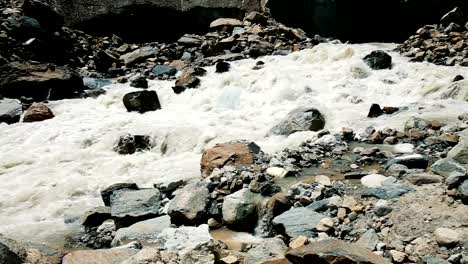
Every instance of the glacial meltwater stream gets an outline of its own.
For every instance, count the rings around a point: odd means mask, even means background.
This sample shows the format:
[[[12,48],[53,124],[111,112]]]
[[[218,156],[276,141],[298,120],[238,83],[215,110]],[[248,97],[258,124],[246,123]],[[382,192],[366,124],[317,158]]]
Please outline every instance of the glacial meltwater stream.
[[[123,94],[137,89],[118,84],[105,87],[108,93],[95,99],[78,99],[57,101],[48,103],[57,117],[50,120],[34,123],[0,124],[0,233],[10,237],[58,245],[62,244],[64,235],[78,228],[77,218],[88,208],[102,204],[99,191],[116,182],[135,182],[142,187],[151,186],[155,183],[181,178],[186,179],[200,177],[199,161],[203,150],[216,143],[237,139],[253,140],[265,151],[271,153],[315,137],[315,132],[300,132],[287,137],[266,136],[268,130],[291,110],[299,106],[314,106],[326,116],[326,129],[334,130],[349,126],[358,131],[370,126],[400,128],[409,117],[415,115],[452,120],[459,114],[468,111],[466,86],[449,94],[448,88],[457,73],[468,77],[468,67],[444,67],[423,63],[409,63],[407,59],[391,51],[394,65],[392,70],[371,71],[361,59],[374,49],[392,50],[396,46],[392,44],[333,45],[322,44],[312,49],[294,53],[284,57],[276,56],[261,58],[266,64],[261,70],[253,70],[256,60],[233,61],[230,72],[217,75],[211,67],[198,89],[190,89],[179,95],[174,94],[172,81],[150,81],[150,89],[157,91],[163,110],[140,114],[127,112],[122,102]],[[157,146],[150,151],[128,155],[119,155],[112,150],[119,137],[127,133],[152,135]],[[386,106],[408,107],[403,112],[368,120],[367,113],[372,102]],[[161,145],[167,145],[167,152],[161,153]]]

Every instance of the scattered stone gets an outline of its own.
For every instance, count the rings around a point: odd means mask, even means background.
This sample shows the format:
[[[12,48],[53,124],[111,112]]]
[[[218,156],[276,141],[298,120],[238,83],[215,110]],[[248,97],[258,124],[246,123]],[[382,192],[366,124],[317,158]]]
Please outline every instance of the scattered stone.
[[[127,227],[139,221],[141,221],[156,217],[159,215],[159,210],[161,207],[161,196],[159,190],[155,189],[145,189],[141,190],[121,190],[113,192],[111,199],[111,213],[118,227]]]
[[[269,175],[276,178],[284,178],[291,174],[290,172],[283,168],[277,167],[269,167],[265,172]]]
[[[403,263],[405,260],[407,256],[408,255],[404,253],[396,250],[390,250],[390,254],[392,257],[393,261],[395,261],[397,263]]]
[[[135,88],[139,88],[146,89],[148,88],[148,82],[146,78],[142,76],[138,76],[134,78],[131,81],[130,86]]]
[[[171,193],[177,189],[187,184],[185,180],[174,180],[170,179],[168,180],[164,180],[161,182],[154,184],[154,187],[158,189],[163,193]]]
[[[63,259],[63,264],[78,264],[91,263],[110,264],[119,263],[130,257],[138,252],[140,250],[132,248],[123,247],[121,248],[104,249],[96,250],[81,250],[73,251],[67,254]]]
[[[111,211],[109,207],[99,206],[87,211],[81,216],[80,220],[80,224],[87,227],[96,227],[100,225],[106,220],[110,219],[111,217]]]
[[[393,211],[393,208],[389,206],[387,201],[383,200],[379,200],[375,205],[374,210],[373,210],[375,214],[376,215],[380,217],[387,215]]]
[[[215,229],[219,228],[223,226],[222,222],[220,222],[214,218],[210,218],[207,223],[210,228],[211,229]]]
[[[259,203],[259,198],[257,194],[251,192],[247,189],[243,189],[225,197],[224,200],[222,209],[224,222],[232,228],[236,230],[241,230],[246,231],[253,230],[257,222],[258,217],[257,212],[257,207]]]
[[[365,248],[353,244],[349,244],[340,240],[326,240],[314,243],[295,249],[293,249],[287,252],[286,257],[293,263],[355,263],[384,264],[390,264],[390,261],[382,257],[375,254],[371,251]]]
[[[22,106],[20,101],[15,99],[6,99],[8,98],[2,99],[0,97],[0,123],[5,122],[3,123],[11,124],[19,122],[22,112]]]
[[[455,171],[454,171],[446,178],[445,183],[446,183],[449,190],[452,189],[454,189],[460,186],[464,181],[468,179],[468,173],[462,173]]]
[[[377,234],[374,229],[369,229],[356,241],[356,245],[358,245],[362,247],[367,248],[370,250],[374,250],[376,247],[379,241]]]
[[[243,24],[243,22],[239,20],[231,18],[220,18],[215,20],[210,24],[210,28],[217,28],[227,26],[231,27],[242,26]]]
[[[382,186],[383,181],[384,181],[388,178],[384,176],[379,174],[373,174],[365,176],[360,180],[363,185],[369,188],[377,188]]]
[[[256,160],[256,154],[259,154],[261,151],[259,147],[253,142],[247,143],[230,143],[218,144],[204,152],[201,159],[201,169],[202,175],[206,177],[210,175],[212,171],[216,168],[221,168],[227,165],[239,166],[244,165],[249,165],[253,164]]]
[[[414,189],[404,186],[395,185],[391,185],[389,186],[384,186],[380,188],[369,188],[363,191],[361,195],[363,197],[374,197],[380,199],[385,199],[385,200],[397,198],[409,192],[414,191]]]
[[[448,264],[450,263],[446,261],[441,259],[430,256],[424,256],[422,259],[425,264]]]
[[[283,240],[278,237],[273,238],[269,238],[263,239],[261,243],[252,245],[252,248],[247,251],[247,254],[245,259],[245,263],[268,263],[271,261],[279,261],[283,259],[285,254],[288,249]]]
[[[453,82],[457,82],[465,79],[464,78],[462,75],[457,75],[453,80]]]
[[[414,154],[412,155],[408,155],[399,157],[389,160],[385,166],[386,169],[390,167],[391,165],[398,164],[403,165],[410,169],[426,169],[428,166],[429,162],[428,158],[422,155],[418,154]]]
[[[221,263],[228,264],[234,264],[239,263],[239,258],[233,255],[228,255],[230,256],[225,257],[221,259],[220,258]]]
[[[460,197],[465,204],[468,204],[468,180],[465,180],[458,188],[458,192]]]
[[[110,206],[110,198],[114,192],[121,190],[138,190],[138,186],[134,183],[118,183],[114,184],[101,191],[101,196],[105,206]]]
[[[169,215],[163,216],[136,223],[126,228],[120,228],[116,233],[114,238],[111,243],[112,247],[121,246],[129,243],[135,241],[146,244],[147,243],[153,243],[157,241],[157,236],[165,229],[170,227],[171,223]]]
[[[121,56],[120,59],[123,60],[126,65],[132,65],[143,61],[150,57],[155,56],[156,54],[156,49],[152,48],[153,47],[146,46]]]
[[[319,222],[319,223],[315,228],[317,231],[322,232],[327,232],[333,228],[334,226],[334,224],[333,219],[326,217],[327,218],[322,218]]]
[[[221,73],[228,72],[230,68],[230,64],[227,62],[221,61],[216,64],[216,73]]]
[[[245,16],[245,20],[248,21],[249,21],[254,24],[265,25],[267,24],[268,18],[262,14],[258,12],[254,11],[252,11]]]
[[[462,235],[458,232],[454,230],[446,228],[438,228],[434,231],[434,235],[437,242],[440,246],[444,246],[451,247],[457,245],[462,239]]]
[[[157,65],[153,68],[152,72],[155,77],[159,77],[165,75],[169,76],[173,76],[176,75],[177,71],[177,70],[175,67],[163,65]]]
[[[22,97],[31,97],[35,102],[47,100],[57,100],[75,97],[78,93],[83,91],[84,87],[82,79],[77,72],[65,67],[56,67],[52,65],[42,64],[24,64],[16,62],[11,63],[0,66],[0,94],[5,97],[19,99]]]
[[[149,136],[143,135],[127,135],[120,137],[115,147],[114,146],[114,151],[122,155],[130,155],[135,153],[144,151],[149,150],[151,149],[153,145]]]
[[[372,104],[371,106],[367,117],[370,118],[374,118],[383,115],[384,113],[380,106],[381,105],[376,104]]]
[[[178,225],[194,225],[199,224],[204,222],[206,215],[206,210],[207,204],[209,200],[210,195],[209,191],[206,186],[203,182],[196,182],[187,185],[178,192],[174,198],[170,202],[168,206],[168,214],[171,218],[171,223]]]
[[[375,51],[373,51],[369,54],[364,57],[364,61],[370,68],[374,70],[391,69],[392,65],[392,57],[383,51],[379,50]]]
[[[289,247],[292,249],[294,249],[307,245],[309,242],[309,238],[304,236],[300,236],[294,239],[289,243]]]
[[[314,237],[314,231],[315,227],[319,224],[321,219],[325,218],[326,216],[316,212],[309,208],[299,207],[297,208],[293,208],[274,218],[273,220],[273,224],[276,230],[280,232],[284,232],[286,236],[293,237],[303,236],[310,237]]]
[[[434,173],[445,177],[449,177],[451,174],[455,172],[463,174],[467,173],[468,171],[465,167],[453,160],[449,158],[444,158],[446,159],[441,159],[435,162],[431,167],[431,171]]]
[[[468,168],[468,129],[465,129],[465,130],[459,133],[460,138],[459,142],[456,146],[451,149],[447,155],[448,158],[450,158],[459,163],[467,168]]]
[[[45,104],[33,103],[26,112],[23,118],[23,122],[38,122],[54,118],[55,117],[51,110]]]
[[[177,80],[174,87],[173,86],[173,91],[177,94],[181,93],[187,89],[195,88],[199,86],[201,81],[200,80],[200,79],[196,77],[196,72],[193,68],[189,68],[185,70],[184,70],[182,74]]]
[[[128,112],[133,112],[144,113],[149,111],[153,111],[161,109],[161,107],[158,96],[156,91],[137,91],[126,94],[123,98],[123,102]]]
[[[305,131],[318,131],[324,128],[325,124],[325,119],[323,115],[315,108],[297,108],[289,113],[288,116],[271,129],[271,133],[280,135],[284,135],[288,136],[296,132]]]
[[[315,176],[315,182],[319,183],[325,186],[330,186],[332,185],[331,182],[330,178],[324,175],[319,175]]]
[[[435,175],[427,173],[420,173],[416,174],[413,174],[405,177],[406,180],[411,183],[418,186],[426,184],[440,183],[443,180],[442,177]]]
[[[210,236],[208,225],[204,224],[197,227],[187,227],[183,226],[178,228],[166,228],[156,237],[162,246],[162,249],[167,250],[172,250],[179,251],[179,255],[185,255],[194,250],[203,248],[208,249],[212,249],[216,244],[215,240]]]
[[[424,131],[430,128],[431,126],[431,122],[427,120],[421,118],[415,117],[411,117],[405,124],[404,128],[405,132],[407,132],[412,129],[414,128]]]

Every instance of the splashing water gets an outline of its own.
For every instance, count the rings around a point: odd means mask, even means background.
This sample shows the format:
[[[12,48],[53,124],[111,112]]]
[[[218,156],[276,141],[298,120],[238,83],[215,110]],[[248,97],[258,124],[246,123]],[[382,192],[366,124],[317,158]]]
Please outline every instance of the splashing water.
[[[392,70],[371,71],[360,59],[374,49],[392,50],[396,45],[387,44],[333,45],[322,44],[312,49],[294,53],[284,57],[274,56],[262,58],[266,66],[259,70],[251,70],[257,61],[245,60],[232,63],[230,72],[217,75],[211,67],[198,89],[190,89],[179,95],[174,94],[169,81],[150,81],[150,89],[158,92],[163,110],[142,114],[126,112],[121,100],[125,93],[136,90],[126,85],[115,84],[107,87],[107,94],[95,99],[76,99],[51,102],[50,106],[57,117],[53,119],[36,123],[0,124],[0,173],[2,198],[0,202],[0,233],[14,238],[59,245],[65,234],[76,228],[77,224],[65,224],[64,219],[74,219],[88,208],[102,204],[99,193],[101,189],[118,182],[135,182],[144,188],[168,180],[197,178],[200,174],[199,161],[203,150],[216,143],[236,139],[253,140],[267,152],[273,152],[315,137],[315,132],[300,132],[287,137],[266,136],[268,130],[291,110],[299,106],[312,106],[317,108],[327,117],[326,129],[335,130],[346,127],[362,130],[368,126],[400,128],[410,116],[418,115],[450,121],[468,108],[468,102],[444,98],[444,89],[457,74],[468,76],[468,69],[460,67],[444,67],[422,63],[409,63],[408,59],[391,52],[395,63]],[[150,151],[126,156],[117,155],[112,149],[118,137],[127,133],[151,135],[158,145]],[[390,116],[384,116],[370,120],[365,117],[372,102],[387,106],[406,106],[409,110]],[[167,152],[161,152],[162,146],[167,146]]]

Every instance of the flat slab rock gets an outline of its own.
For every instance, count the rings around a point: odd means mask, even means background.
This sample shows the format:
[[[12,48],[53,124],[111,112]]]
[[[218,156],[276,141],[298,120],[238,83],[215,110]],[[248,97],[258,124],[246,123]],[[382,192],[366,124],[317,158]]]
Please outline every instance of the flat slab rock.
[[[134,241],[138,241],[144,244],[147,243],[151,243],[155,242],[157,237],[165,228],[169,228],[171,224],[169,215],[163,216],[136,223],[126,228],[122,228],[118,229],[113,240],[111,245],[114,247],[123,245]]]
[[[141,190],[132,191],[128,190],[118,191],[111,196],[111,214],[113,218],[115,218],[117,224],[121,226],[127,226],[139,221],[149,219],[157,216],[159,212],[161,196],[158,189],[145,189]]]
[[[288,251],[286,255],[287,259],[293,263],[345,263],[349,264],[356,263],[381,264],[390,264],[391,261],[375,254],[368,249],[354,244],[350,244],[339,240],[327,240],[315,243],[314,243],[295,249]]]
[[[81,250],[72,252],[66,255],[63,259],[62,264],[115,264],[120,263],[125,260],[136,254],[139,250],[131,248],[114,248],[112,249],[90,250]]]
[[[284,230],[285,234],[291,237],[296,237],[300,236],[313,237],[313,233],[315,228],[320,222],[324,218],[326,218],[326,216],[316,212],[313,209],[304,207],[299,207],[297,208],[293,208],[274,218],[273,220],[273,224],[277,230]]]

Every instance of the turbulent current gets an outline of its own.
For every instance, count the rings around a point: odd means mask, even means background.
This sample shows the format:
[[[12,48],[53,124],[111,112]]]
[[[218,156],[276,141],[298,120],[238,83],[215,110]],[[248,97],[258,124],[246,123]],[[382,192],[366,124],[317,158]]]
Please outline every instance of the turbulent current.
[[[141,114],[127,112],[122,102],[123,95],[137,89],[118,84],[105,87],[108,93],[95,99],[76,99],[51,102],[49,104],[56,117],[50,120],[34,123],[0,124],[0,223],[0,233],[10,237],[52,244],[60,244],[65,234],[77,229],[77,218],[88,208],[102,204],[100,190],[116,182],[135,182],[142,187],[174,179],[187,179],[200,177],[199,163],[202,151],[216,143],[237,139],[253,140],[266,151],[271,153],[314,137],[314,132],[296,133],[287,138],[278,136],[267,136],[269,129],[294,108],[300,106],[312,106],[317,108],[327,117],[326,129],[337,130],[343,127],[352,127],[358,131],[370,126],[400,128],[410,116],[418,115],[443,119],[446,123],[468,109],[467,90],[451,90],[447,88],[457,74],[468,76],[468,68],[439,66],[423,63],[409,63],[407,59],[391,51],[394,65],[392,70],[371,71],[361,59],[374,49],[392,50],[396,46],[391,44],[333,45],[322,44],[312,49],[294,53],[287,56],[273,56],[262,58],[266,65],[262,69],[253,70],[256,60],[233,61],[230,72],[219,74],[209,68],[198,89],[190,89],[179,95],[172,92],[173,81],[150,81],[150,89],[157,91],[163,110]],[[152,136],[157,146],[150,151],[129,155],[119,155],[112,150],[119,136],[127,134],[146,134]],[[367,113],[372,102],[385,106],[408,107],[404,112],[368,120]]]

